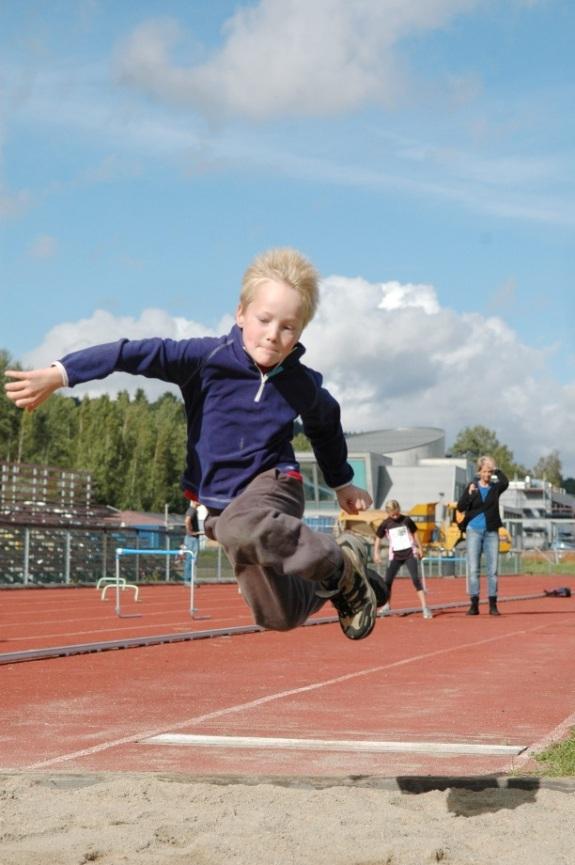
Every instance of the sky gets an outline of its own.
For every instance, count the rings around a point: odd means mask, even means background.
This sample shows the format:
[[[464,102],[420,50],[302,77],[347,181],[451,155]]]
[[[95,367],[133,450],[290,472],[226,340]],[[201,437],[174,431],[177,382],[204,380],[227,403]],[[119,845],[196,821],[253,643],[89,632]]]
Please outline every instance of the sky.
[[[0,0],[0,348],[27,368],[43,366],[79,347],[126,337],[160,336],[182,338],[227,332],[233,321],[242,274],[255,254],[273,246],[295,246],[312,260],[322,275],[320,310],[304,334],[305,362],[323,373],[325,384],[341,402],[344,427],[347,432],[414,426],[444,428],[448,447],[465,426],[486,425],[527,469],[557,449],[565,476],[575,476],[575,111],[575,4],[570,0],[258,0],[250,3],[225,0]],[[117,375],[70,393],[99,393],[144,387],[152,399],[166,389],[163,384]]]

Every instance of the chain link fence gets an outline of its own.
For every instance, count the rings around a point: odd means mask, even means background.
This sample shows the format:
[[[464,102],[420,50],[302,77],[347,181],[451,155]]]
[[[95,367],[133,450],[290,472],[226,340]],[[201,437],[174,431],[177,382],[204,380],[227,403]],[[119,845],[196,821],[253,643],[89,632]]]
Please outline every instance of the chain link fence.
[[[141,528],[88,528],[0,523],[0,586],[69,585],[95,585],[101,577],[114,577],[117,548],[142,550],[140,554],[123,557],[121,561],[121,573],[130,583],[179,582],[183,580],[184,560],[178,556],[153,556],[150,551],[176,551],[182,548],[184,537],[183,529]],[[575,576],[575,555],[550,552],[541,553],[513,551],[499,556],[499,574],[554,573]],[[221,547],[202,538],[196,563],[195,576],[198,582],[228,582],[234,579],[231,566]],[[465,556],[435,556],[423,559],[422,567],[425,577],[466,576]],[[306,519],[316,531],[334,531],[331,525],[318,525]],[[381,573],[385,566],[377,566]]]
[[[133,528],[111,529],[0,524],[0,586],[67,585],[94,585],[102,577],[112,578],[115,574],[116,549],[121,548],[139,549],[142,553],[121,559],[121,574],[131,583],[179,582],[183,580],[184,560],[177,556],[155,556],[149,553],[154,550],[177,551],[182,547],[184,534],[182,530],[140,529]],[[195,574],[198,581],[229,581],[233,579],[232,569],[220,545],[212,545],[202,538],[201,548],[197,558]]]

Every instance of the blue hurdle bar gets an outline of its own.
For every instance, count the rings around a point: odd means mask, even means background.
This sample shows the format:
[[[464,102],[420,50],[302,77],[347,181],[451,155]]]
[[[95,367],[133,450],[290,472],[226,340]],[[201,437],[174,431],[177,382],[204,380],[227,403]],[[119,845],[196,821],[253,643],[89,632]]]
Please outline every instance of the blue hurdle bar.
[[[191,618],[197,618],[195,615],[197,611],[194,605],[195,595],[195,568],[197,555],[197,551],[191,549],[165,550],[122,548],[116,548],[116,607],[115,612],[118,617],[138,617],[143,614],[122,614],[120,607],[120,558],[124,555],[145,555],[178,556],[187,555],[191,556],[192,562],[190,584],[190,605],[189,610]]]

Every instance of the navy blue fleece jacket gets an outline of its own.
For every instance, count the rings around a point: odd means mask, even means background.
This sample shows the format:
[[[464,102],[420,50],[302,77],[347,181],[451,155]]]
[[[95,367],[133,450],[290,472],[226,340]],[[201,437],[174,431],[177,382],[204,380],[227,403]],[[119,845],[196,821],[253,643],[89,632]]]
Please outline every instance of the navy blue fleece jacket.
[[[66,355],[60,361],[66,372],[69,386],[105,377],[117,370],[177,384],[182,392],[187,419],[187,458],[181,484],[208,507],[222,510],[256,476],[265,470],[298,471],[298,466],[291,443],[294,421],[299,415],[327,484],[334,489],[352,482],[353,471],[347,460],[347,448],[341,425],[339,404],[322,385],[321,374],[299,363],[305,349],[299,342],[281,365],[266,373],[262,373],[243,348],[241,328],[234,326],[228,335],[176,341],[167,339],[124,340],[96,346]]]

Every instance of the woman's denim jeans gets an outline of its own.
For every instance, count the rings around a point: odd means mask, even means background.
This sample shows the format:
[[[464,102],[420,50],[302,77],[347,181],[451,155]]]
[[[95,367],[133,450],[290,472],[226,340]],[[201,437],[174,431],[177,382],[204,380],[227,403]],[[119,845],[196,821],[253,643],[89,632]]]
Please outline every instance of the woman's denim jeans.
[[[498,531],[478,531],[467,527],[466,536],[468,579],[468,592],[471,596],[480,594],[480,567],[482,551],[485,557],[488,585],[488,597],[497,597],[497,574],[499,543],[499,536]]]

